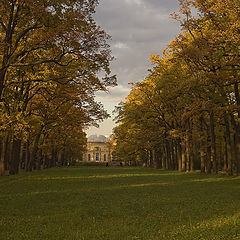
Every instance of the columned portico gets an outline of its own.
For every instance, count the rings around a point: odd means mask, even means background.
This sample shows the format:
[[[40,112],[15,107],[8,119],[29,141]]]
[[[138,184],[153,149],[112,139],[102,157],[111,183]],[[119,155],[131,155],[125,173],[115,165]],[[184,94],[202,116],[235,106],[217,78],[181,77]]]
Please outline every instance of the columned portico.
[[[111,145],[109,141],[106,137],[102,135],[98,136],[97,135],[93,135],[88,138],[87,147],[87,152],[84,154],[83,159],[84,161],[91,162],[110,162],[111,160],[111,151],[112,153]]]

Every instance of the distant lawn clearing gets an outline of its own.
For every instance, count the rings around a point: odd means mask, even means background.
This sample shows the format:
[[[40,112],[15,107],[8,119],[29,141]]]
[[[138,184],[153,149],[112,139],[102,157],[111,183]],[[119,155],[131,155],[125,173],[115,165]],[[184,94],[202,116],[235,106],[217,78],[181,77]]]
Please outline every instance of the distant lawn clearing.
[[[205,239],[228,240],[240,239],[240,178],[208,175],[203,175],[196,173],[188,173],[168,172],[152,169],[117,167],[71,167],[69,168],[57,168],[21,174],[17,176],[4,177],[0,178],[0,239],[5,240],[116,240],[134,240]]]

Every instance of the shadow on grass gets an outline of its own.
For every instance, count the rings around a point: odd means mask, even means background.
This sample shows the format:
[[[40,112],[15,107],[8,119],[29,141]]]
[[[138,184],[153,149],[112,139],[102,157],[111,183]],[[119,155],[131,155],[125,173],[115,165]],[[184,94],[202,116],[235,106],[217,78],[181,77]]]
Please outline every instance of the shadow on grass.
[[[139,239],[143,240],[196,239],[239,239],[240,207],[240,196],[236,188],[240,182],[240,178],[209,175],[203,175],[196,173],[166,172],[160,170],[133,168],[86,168],[66,168],[44,171],[40,173],[24,174],[22,176],[5,178],[1,183],[0,194],[0,226],[2,230],[0,237],[5,240],[11,230],[12,239],[58,239],[73,240],[77,239],[126,240]]]

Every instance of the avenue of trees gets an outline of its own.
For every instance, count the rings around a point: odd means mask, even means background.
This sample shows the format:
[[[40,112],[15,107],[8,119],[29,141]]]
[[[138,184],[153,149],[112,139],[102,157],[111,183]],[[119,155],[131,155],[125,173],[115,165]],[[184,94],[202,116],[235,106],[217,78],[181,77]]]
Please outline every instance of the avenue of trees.
[[[191,171],[198,169],[205,173],[215,173],[223,171],[230,175],[235,174],[240,175],[240,97],[239,93],[240,71],[240,0],[220,0],[216,1],[206,0],[196,0],[192,1],[180,0],[180,14],[173,13],[173,17],[179,21],[184,30],[169,45],[161,56],[157,55],[151,56],[151,61],[154,66],[145,80],[133,84],[132,89],[126,100],[119,105],[116,110],[118,114],[117,120],[119,124],[114,130],[117,144],[115,152],[122,161],[129,161],[168,170]]]
[[[109,65],[112,58],[107,41],[109,36],[95,23],[93,16],[98,0],[35,0],[0,0],[0,175],[9,174],[17,174],[20,168],[27,171],[54,166],[58,162],[62,164],[80,157],[85,144],[86,138],[84,128],[89,125],[96,124],[96,120],[100,120],[109,116],[101,104],[94,101],[95,91],[105,91],[108,86],[116,85],[116,77],[111,75]]]

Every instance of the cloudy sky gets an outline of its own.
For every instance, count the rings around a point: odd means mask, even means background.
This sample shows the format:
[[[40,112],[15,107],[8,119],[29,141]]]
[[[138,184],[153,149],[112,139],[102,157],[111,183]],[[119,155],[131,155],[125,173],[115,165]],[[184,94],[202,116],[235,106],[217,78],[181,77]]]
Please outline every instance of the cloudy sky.
[[[175,38],[180,31],[179,23],[172,19],[170,14],[179,10],[178,0],[101,0],[97,8],[95,18],[97,22],[112,38],[110,42],[113,55],[116,58],[111,65],[112,73],[117,75],[118,86],[111,89],[109,94],[103,93],[97,94],[96,100],[102,102],[110,114],[113,111],[115,106],[121,101],[123,101],[130,91],[129,82],[136,82],[144,79],[148,73],[148,71],[151,67],[149,59],[150,55],[155,54],[161,54],[162,50],[167,47],[168,43]],[[97,134],[110,135],[115,124],[111,118],[101,123],[99,128],[93,127],[87,130],[87,135]]]

